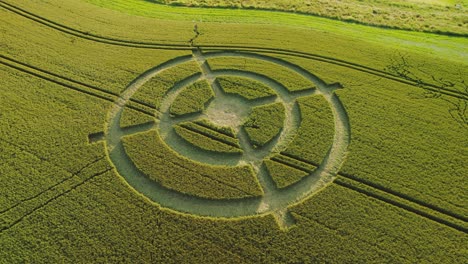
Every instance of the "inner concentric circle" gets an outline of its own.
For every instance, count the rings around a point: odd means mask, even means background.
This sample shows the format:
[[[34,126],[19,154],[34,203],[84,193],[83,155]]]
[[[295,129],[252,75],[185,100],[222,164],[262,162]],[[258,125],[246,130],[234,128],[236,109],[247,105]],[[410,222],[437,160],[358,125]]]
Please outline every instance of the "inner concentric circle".
[[[160,123],[158,123],[159,133],[167,145],[175,151],[191,160],[211,165],[234,166],[241,164],[248,164],[258,167],[263,159],[272,153],[275,147],[277,153],[291,141],[300,124],[298,107],[295,99],[282,84],[266,76],[235,70],[224,71],[220,70],[211,70],[205,60],[197,57],[203,74],[195,77],[191,76],[182,81],[183,85],[176,85],[168,90],[161,105]],[[200,150],[194,151],[194,146],[188,142],[181,139],[174,130],[174,126],[183,122],[200,120],[205,118],[215,124],[232,128],[239,141],[242,153],[238,155],[221,155],[208,151]],[[258,147],[253,146],[243,126],[252,109],[252,108],[270,104],[275,102],[283,104],[286,111],[281,131],[265,145]],[[207,106],[206,110],[175,117],[171,115],[170,109],[174,102],[185,88],[201,80],[207,81],[214,94],[214,98]],[[248,100],[239,96],[226,93],[215,79],[220,76],[233,76],[253,79],[271,88],[278,95],[268,97]]]

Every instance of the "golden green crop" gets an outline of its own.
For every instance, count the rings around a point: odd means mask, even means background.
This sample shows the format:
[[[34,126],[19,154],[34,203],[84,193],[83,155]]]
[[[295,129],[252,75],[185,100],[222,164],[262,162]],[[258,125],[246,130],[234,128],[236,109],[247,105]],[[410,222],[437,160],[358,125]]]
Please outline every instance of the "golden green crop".
[[[425,33],[374,28],[315,17],[265,11],[202,9],[162,6],[146,1],[100,1],[18,0],[0,2],[0,235],[0,262],[11,263],[417,263],[463,263],[466,259],[468,209],[465,201],[468,82],[466,39]],[[197,108],[201,114],[174,116],[174,130],[163,130],[165,104],[172,89],[188,86],[184,81],[207,77],[201,66],[208,62],[213,77],[228,91],[255,101],[259,95],[274,110],[255,112],[249,124],[258,126],[248,142],[238,130],[204,116],[206,109]],[[349,132],[350,138],[339,172],[308,198],[289,202],[286,212],[269,212],[264,204],[274,206],[289,197],[288,188],[304,186],[311,173],[322,170],[333,149],[341,147],[337,138]],[[237,158],[255,141],[260,145],[297,124],[297,133],[283,135],[286,141],[255,166]],[[140,171],[134,177],[148,179],[169,193],[160,203],[143,192],[152,186],[131,184],[116,164],[114,155],[123,149],[125,156],[120,161],[132,161],[134,166],[125,169]],[[194,211],[203,211],[206,204],[212,205],[204,216],[165,206],[162,202],[176,200],[185,197]],[[150,77],[151,70],[181,58],[192,59]],[[330,94],[300,75],[301,70],[314,74]],[[121,103],[126,102],[115,129],[110,118]],[[339,118],[349,119],[350,128],[336,127]],[[207,92],[191,98],[189,93],[181,96],[201,103]],[[136,84],[142,84],[128,99],[122,95]],[[329,102],[340,99],[345,110],[330,106]],[[263,86],[273,86],[275,97],[265,90]],[[282,117],[294,116],[287,127]],[[231,207],[237,203],[245,203],[246,207]],[[290,101],[281,105],[282,97]],[[112,9],[103,8],[113,2]]]

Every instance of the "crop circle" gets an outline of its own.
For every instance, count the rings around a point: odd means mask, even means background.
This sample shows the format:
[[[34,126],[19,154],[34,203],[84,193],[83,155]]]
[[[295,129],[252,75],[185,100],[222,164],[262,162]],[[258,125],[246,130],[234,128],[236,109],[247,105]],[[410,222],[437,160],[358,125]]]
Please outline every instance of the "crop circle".
[[[281,59],[253,53],[228,51],[203,53],[199,50],[194,50],[193,55],[178,57],[146,71],[129,84],[120,96],[109,113],[105,134],[107,154],[118,172],[132,188],[141,193],[162,207],[184,213],[210,217],[233,218],[269,214],[273,214],[282,226],[288,226],[288,207],[303,201],[311,196],[318,190],[331,183],[344,161],[350,138],[349,123],[344,107],[335,92],[337,85],[329,85],[311,73],[296,65]],[[169,148],[192,160],[214,166],[236,166],[240,164],[247,164],[253,167],[263,191],[263,196],[240,199],[210,199],[186,194],[168,188],[152,180],[141,172],[126,153],[122,143],[123,132],[119,124],[123,110],[137,90],[149,80],[168,69],[190,61],[198,62],[202,74],[189,76],[167,91],[159,111],[155,115],[157,121],[154,127]],[[299,125],[297,121],[298,105],[296,99],[313,94],[321,95],[328,103],[333,114],[335,131],[333,142],[326,156],[318,168],[297,182],[286,187],[279,189],[272,185],[263,164],[264,159],[280,151],[289,144]],[[242,155],[214,155],[208,151],[193,151],[193,145],[181,143],[173,129],[174,125],[183,121],[190,121],[203,117],[221,125],[223,120],[229,119],[227,124],[234,127],[242,149]],[[256,148],[250,143],[242,126],[245,113],[239,110],[244,106],[262,105],[269,102],[280,102],[285,106],[286,112],[284,126],[276,137],[263,146]],[[246,71],[234,71],[211,70],[207,60],[220,57],[237,57],[268,62],[273,65],[291,70],[309,81],[315,88],[307,91],[291,92],[272,78]],[[222,75],[240,76],[246,78],[253,78],[269,86],[279,95],[275,98],[248,102],[238,102],[222,92],[215,79]],[[205,110],[174,118],[170,113],[170,108],[176,98],[184,88],[200,80],[208,81],[214,93],[214,97]],[[222,112],[220,120],[216,119],[218,112]]]

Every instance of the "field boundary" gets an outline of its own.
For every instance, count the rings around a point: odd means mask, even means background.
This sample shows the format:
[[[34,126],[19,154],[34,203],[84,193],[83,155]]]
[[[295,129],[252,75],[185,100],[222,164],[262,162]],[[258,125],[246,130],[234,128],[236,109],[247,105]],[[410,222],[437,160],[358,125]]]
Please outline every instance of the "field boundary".
[[[403,78],[385,71],[335,58],[311,53],[277,48],[270,48],[250,46],[226,45],[197,45],[196,47],[202,48],[207,51],[213,51],[232,50],[249,52],[260,52],[281,55],[286,55],[319,61],[356,70],[361,72],[366,73],[416,87],[439,93],[464,100],[468,100],[468,94],[462,92],[455,89],[451,89],[426,82],[415,81]],[[136,41],[107,37],[82,31],[53,21],[0,0],[0,6],[5,9],[31,20],[64,33],[92,41],[100,42],[106,44],[138,48],[176,50],[191,50],[194,48],[188,44],[177,44]]]
[[[340,18],[336,16],[325,15],[321,15],[316,13],[304,11],[279,9],[274,7],[269,8],[267,7],[241,6],[243,7],[225,6],[213,6],[204,4],[196,5],[191,5],[187,3],[186,4],[182,3],[178,5],[178,3],[167,3],[153,2],[154,5],[171,6],[171,7],[178,6],[187,8],[200,9],[207,9],[230,10],[247,10],[264,11],[276,13],[280,13],[301,15],[343,22],[377,28],[382,29],[387,29],[404,31],[409,32],[425,33],[444,36],[457,37],[468,37],[468,33],[463,33],[452,31],[444,31],[439,29],[431,31],[432,30],[418,29],[412,29],[403,27],[388,25],[374,23],[370,23],[362,21],[352,18]]]

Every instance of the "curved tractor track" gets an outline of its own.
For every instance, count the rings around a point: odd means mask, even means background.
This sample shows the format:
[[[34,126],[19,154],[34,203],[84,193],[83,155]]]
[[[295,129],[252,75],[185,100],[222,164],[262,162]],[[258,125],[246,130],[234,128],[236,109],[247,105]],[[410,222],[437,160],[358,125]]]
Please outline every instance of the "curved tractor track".
[[[380,185],[360,179],[356,176],[339,173],[340,177],[334,183],[359,192],[414,213],[426,218],[466,233],[468,229],[462,225],[440,218],[437,214],[442,214],[466,223],[468,219],[464,216],[397,192]],[[377,69],[333,58],[310,53],[278,49],[243,46],[203,45],[198,47],[208,51],[226,52],[234,55],[240,52],[259,52],[272,54],[293,56],[320,61],[356,70],[417,87],[425,86],[423,88],[468,101],[468,94],[427,83],[416,83]],[[75,29],[52,21],[0,0],[0,6],[5,9],[53,29],[88,40],[107,44],[137,48],[154,49],[166,49],[191,50],[194,48],[187,45],[177,44],[167,44],[133,41],[100,36]],[[114,102],[119,95],[94,86],[35,67],[6,56],[0,55],[0,63],[4,65],[74,90],[109,101]],[[391,197],[395,197],[409,201],[404,204],[359,188],[349,183],[351,181],[342,181],[341,177],[386,193]],[[124,106],[154,117],[155,107],[134,99],[129,99],[139,106],[129,105]],[[414,205],[421,206],[437,213],[436,215],[417,209]],[[297,157],[289,157],[299,161],[317,166],[319,165],[312,162],[302,160]]]
[[[249,52],[260,52],[279,55],[285,55],[314,60],[352,69],[365,73],[395,81],[401,83],[425,89],[434,92],[439,93],[468,101],[468,94],[461,91],[440,86],[425,82],[409,80],[393,74],[377,69],[355,63],[326,56],[305,52],[297,51],[293,51],[285,49],[248,46],[224,45],[196,45],[206,51],[227,50],[231,50]],[[136,48],[155,49],[178,50],[192,50],[192,46],[188,44],[174,44],[151,42],[147,42],[128,40],[104,36],[83,31],[58,23],[11,4],[4,1],[0,1],[0,7],[31,20],[58,31],[84,39],[111,45],[123,46]]]

